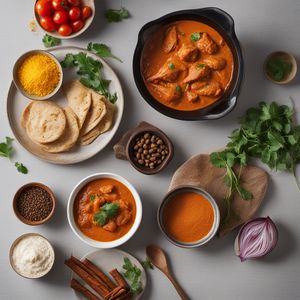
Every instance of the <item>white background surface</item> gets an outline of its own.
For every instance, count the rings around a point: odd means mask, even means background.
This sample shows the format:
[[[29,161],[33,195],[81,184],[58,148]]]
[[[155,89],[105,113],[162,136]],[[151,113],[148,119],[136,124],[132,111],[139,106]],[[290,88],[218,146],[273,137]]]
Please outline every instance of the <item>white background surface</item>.
[[[278,225],[280,238],[278,246],[272,254],[259,261],[240,262],[233,252],[233,242],[236,232],[221,240],[215,240],[200,249],[188,250],[179,249],[167,242],[159,231],[156,222],[156,209],[167,190],[172,175],[178,166],[192,155],[221,147],[226,143],[228,134],[237,124],[238,117],[249,107],[262,100],[286,102],[291,95],[300,110],[300,75],[288,86],[275,86],[264,78],[261,66],[266,55],[273,50],[288,50],[300,58],[300,2],[296,0],[254,0],[250,1],[232,0],[222,1],[176,0],[124,0],[124,5],[132,13],[132,18],[119,24],[107,24],[103,17],[103,10],[109,6],[119,8],[119,1],[97,0],[97,10],[95,20],[90,30],[81,37],[62,44],[84,46],[90,41],[103,42],[111,46],[115,55],[120,56],[125,62],[108,61],[121,78],[125,94],[125,111],[120,128],[112,142],[97,156],[83,163],[69,166],[58,166],[39,161],[16,143],[13,160],[23,162],[29,169],[29,175],[18,174],[13,165],[5,159],[0,159],[1,180],[0,233],[1,239],[0,262],[0,300],[59,299],[75,299],[68,285],[70,273],[62,263],[71,253],[80,257],[93,249],[85,245],[75,237],[68,225],[66,217],[66,203],[71,189],[81,178],[98,171],[108,171],[117,173],[128,179],[139,191],[143,201],[144,215],[139,232],[121,248],[141,259],[145,258],[145,246],[152,242],[161,245],[169,254],[174,272],[191,299],[200,300],[218,299],[227,300],[292,300],[300,298],[300,261],[299,257],[300,237],[299,223],[300,207],[300,195],[291,176],[287,174],[271,174],[268,194],[259,212],[261,216],[270,215]],[[146,104],[137,91],[133,79],[131,64],[139,28],[145,23],[166,13],[179,9],[204,7],[217,6],[229,12],[235,20],[237,33],[244,50],[246,74],[238,105],[234,112],[219,121],[199,122],[186,122],[169,119],[161,115]],[[0,66],[1,90],[0,140],[11,134],[6,117],[6,94],[10,83],[13,64],[19,55],[31,49],[42,48],[42,32],[33,33],[29,31],[28,24],[32,16],[33,0],[1,1],[0,35],[1,45]],[[123,130],[133,127],[141,120],[146,120],[163,129],[172,139],[176,149],[173,161],[163,173],[149,177],[134,170],[127,162],[116,160],[113,155],[112,146],[120,137]],[[38,232],[49,238],[55,247],[57,257],[53,270],[47,277],[39,280],[26,280],[15,274],[10,267],[8,259],[9,248],[14,239],[26,232]],[[30,181],[39,181],[51,186],[58,199],[56,214],[48,224],[33,228],[25,225],[15,218],[12,208],[12,198],[17,188]],[[149,281],[144,300],[179,299],[167,279],[157,270],[149,271]]]

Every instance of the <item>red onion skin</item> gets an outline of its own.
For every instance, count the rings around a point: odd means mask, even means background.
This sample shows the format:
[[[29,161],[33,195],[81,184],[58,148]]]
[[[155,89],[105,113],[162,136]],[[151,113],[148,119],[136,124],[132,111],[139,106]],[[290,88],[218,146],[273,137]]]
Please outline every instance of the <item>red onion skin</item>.
[[[268,254],[276,247],[278,240],[278,230],[275,224],[271,219],[269,216],[267,217],[262,217],[253,219],[245,223],[241,228],[239,232],[237,237],[238,241],[239,255],[238,255],[242,263],[248,259],[255,259],[260,258]],[[270,224],[274,230],[275,237],[274,241],[275,241],[273,245],[268,250],[265,254],[258,255],[257,257],[253,257],[249,258],[250,257],[244,257],[241,253],[240,244],[241,240],[240,239],[241,235],[245,228],[247,226],[253,222],[261,222],[259,221],[267,223],[266,222]]]

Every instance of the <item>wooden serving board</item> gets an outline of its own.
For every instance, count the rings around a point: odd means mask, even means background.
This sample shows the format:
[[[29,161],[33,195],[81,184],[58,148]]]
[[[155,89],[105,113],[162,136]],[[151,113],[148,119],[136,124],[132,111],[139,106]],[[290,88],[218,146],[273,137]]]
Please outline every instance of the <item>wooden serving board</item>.
[[[170,190],[182,185],[193,185],[204,189],[213,196],[219,206],[221,217],[221,225],[226,213],[224,199],[228,194],[229,188],[224,184],[223,179],[226,170],[222,168],[215,168],[210,162],[209,154],[199,154],[189,159],[178,168],[174,174],[170,186]],[[235,228],[244,223],[253,217],[259,208],[265,196],[268,185],[268,174],[261,168],[254,166],[246,166],[241,173],[241,178],[242,186],[253,194],[253,200],[243,200],[237,194],[232,201],[232,211],[230,219],[224,224],[220,226],[218,233],[220,237],[224,236]]]

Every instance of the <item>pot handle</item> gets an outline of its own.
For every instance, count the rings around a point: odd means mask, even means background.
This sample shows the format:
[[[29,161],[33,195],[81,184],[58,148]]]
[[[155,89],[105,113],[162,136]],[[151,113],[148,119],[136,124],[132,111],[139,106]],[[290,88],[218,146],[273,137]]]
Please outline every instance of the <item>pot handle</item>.
[[[221,9],[214,7],[208,7],[210,8],[206,8],[195,10],[202,16],[204,16],[211,20],[215,23],[217,22],[227,33],[233,35],[235,34],[234,29],[234,21],[232,17],[226,12]]]

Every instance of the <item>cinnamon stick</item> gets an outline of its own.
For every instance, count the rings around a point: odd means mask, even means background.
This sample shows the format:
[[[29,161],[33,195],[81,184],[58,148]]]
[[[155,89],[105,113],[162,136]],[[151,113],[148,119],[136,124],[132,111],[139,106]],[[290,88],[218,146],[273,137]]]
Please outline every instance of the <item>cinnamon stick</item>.
[[[126,290],[128,289],[128,285],[126,281],[122,275],[121,275],[117,269],[114,269],[109,272],[114,279],[118,285],[119,286],[120,286],[126,289]]]
[[[88,259],[84,259],[83,264],[95,273],[108,287],[111,290],[115,289],[117,286],[111,281],[109,277],[105,274],[95,265],[89,260]]]
[[[83,296],[89,300],[100,300],[100,298],[99,298],[94,294],[78,282],[77,280],[73,279],[72,279],[70,283],[71,288],[82,294]]]
[[[107,295],[107,299],[110,300],[116,299],[118,297],[124,294],[126,294],[127,291],[121,286],[117,286],[116,288]]]
[[[85,259],[83,262],[76,258],[77,257],[71,256],[71,258],[69,258],[75,262],[75,263],[92,276],[96,278],[101,284],[105,290],[105,291],[107,294],[112,290],[98,275],[94,270],[94,269],[96,270],[97,269],[98,270],[96,266],[94,264],[93,266],[93,270],[92,267],[91,269],[89,265],[85,264]]]
[[[65,263],[66,265],[92,288],[101,296],[104,298],[106,297],[108,293],[107,292],[104,286],[91,275],[74,262],[74,260],[70,259],[69,259],[65,261]]]

